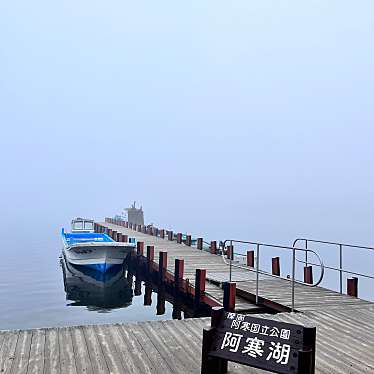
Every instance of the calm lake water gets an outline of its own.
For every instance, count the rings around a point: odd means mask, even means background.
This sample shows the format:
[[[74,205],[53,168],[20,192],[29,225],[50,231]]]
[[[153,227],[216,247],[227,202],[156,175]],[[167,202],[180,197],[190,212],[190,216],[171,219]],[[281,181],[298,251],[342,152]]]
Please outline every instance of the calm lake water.
[[[104,323],[115,323],[133,321],[156,320],[172,319],[173,305],[166,301],[164,314],[157,316],[157,294],[152,292],[152,305],[144,307],[144,284],[142,284],[142,295],[134,296],[134,283],[130,284],[126,279],[125,274],[117,273],[110,274],[105,280],[105,288],[104,282],[96,279],[93,275],[83,273],[72,267],[66,267],[64,262],[61,258],[62,244],[59,233],[55,232],[48,236],[39,238],[32,235],[22,237],[22,233],[8,240],[6,244],[2,249],[3,259],[0,264],[0,329],[20,329],[29,328]]]

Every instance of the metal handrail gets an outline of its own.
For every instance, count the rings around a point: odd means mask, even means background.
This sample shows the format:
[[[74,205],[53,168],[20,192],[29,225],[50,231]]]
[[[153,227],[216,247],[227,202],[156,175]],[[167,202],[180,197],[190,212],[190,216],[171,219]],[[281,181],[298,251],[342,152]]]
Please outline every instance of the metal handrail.
[[[252,271],[256,272],[256,304],[260,303],[259,302],[259,274],[263,274],[274,277],[279,279],[280,278],[289,281],[291,279],[280,276],[276,276],[268,273],[259,269],[260,257],[260,251],[261,247],[275,248],[279,249],[283,249],[292,251],[292,268],[291,283],[292,287],[291,296],[291,311],[294,311],[295,301],[295,283],[302,284],[309,287],[316,287],[322,282],[324,274],[324,264],[320,256],[313,250],[301,248],[292,247],[277,245],[246,241],[232,239],[228,239],[223,242],[223,248],[226,248],[226,243],[229,242],[230,244],[230,248],[233,248],[233,243],[247,244],[256,246],[256,266],[254,269],[238,264],[233,263],[232,255],[230,259],[229,265],[226,261],[224,251],[222,251],[222,256],[224,263],[230,266],[229,275],[229,280],[231,283],[232,277],[232,267],[243,269],[247,271]],[[321,269],[320,277],[317,282],[312,284],[308,284],[299,281],[295,279],[296,265],[296,252],[298,251],[309,252],[314,254],[319,261],[319,265]]]
[[[362,246],[329,241],[325,241],[313,239],[303,238],[298,238],[294,240],[293,245],[294,246],[301,241],[305,242],[305,249],[308,249],[308,243],[314,243],[327,245],[338,246],[339,248],[339,267],[325,266],[326,269],[337,271],[339,272],[340,292],[343,295],[343,274],[350,274],[371,279],[374,279],[374,276],[366,274],[355,272],[350,271],[343,268],[343,251],[344,247],[351,248],[369,250],[374,251],[374,247]],[[306,263],[306,267],[309,264],[314,266],[318,266],[320,265],[308,262],[308,255],[306,251],[305,256],[305,261],[297,259],[298,262]]]

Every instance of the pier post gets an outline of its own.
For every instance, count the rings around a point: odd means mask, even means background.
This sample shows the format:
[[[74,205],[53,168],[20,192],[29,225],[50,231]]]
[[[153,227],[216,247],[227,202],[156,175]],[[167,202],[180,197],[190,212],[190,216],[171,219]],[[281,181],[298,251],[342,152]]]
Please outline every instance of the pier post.
[[[128,226],[128,221],[125,221],[125,228],[128,228],[129,224]]]
[[[138,232],[141,232],[142,230],[142,225],[138,225]]]
[[[131,288],[132,288],[133,283],[133,279],[134,275],[131,271],[132,270],[127,270],[127,274],[126,278]]]
[[[196,269],[195,282],[195,305],[197,306],[200,304],[202,295],[205,291],[206,274],[206,270],[204,269]]]
[[[357,277],[347,278],[347,293],[349,296],[358,297],[358,279]]]
[[[145,306],[149,306],[152,305],[152,284],[149,282],[145,282],[144,299],[144,304]]]
[[[210,254],[211,252],[214,256],[217,252],[217,242],[214,240],[213,239],[210,243]]]
[[[177,243],[180,244],[182,243],[182,233],[177,233]]]
[[[223,285],[224,296],[223,301],[223,306],[226,311],[230,312],[234,312],[235,310],[236,289],[236,283],[232,282],[224,282]]]
[[[169,229],[168,234],[168,240],[171,241],[173,240],[173,231],[170,231]]]
[[[173,304],[172,317],[174,319],[181,320],[182,318],[182,302],[180,298],[175,297],[173,300]]]
[[[129,229],[132,229],[132,223],[130,221],[129,225]]]
[[[161,230],[160,231],[160,238],[164,239],[165,237],[165,230],[163,229]]]
[[[112,230],[111,237],[115,242],[117,238],[117,231],[116,230]]]
[[[186,240],[185,244],[188,246],[191,246],[192,240],[192,239],[191,235],[186,235]]]
[[[174,276],[175,288],[176,292],[179,292],[180,291],[180,287],[183,279],[184,273],[184,260],[182,259],[175,259],[175,269]]]
[[[165,280],[165,275],[167,268],[167,252],[162,251],[160,252],[159,253],[159,279],[162,284]]]
[[[122,242],[128,242],[128,235],[124,234],[122,236]]]
[[[147,261],[148,273],[150,273],[152,269],[152,264],[154,260],[154,246],[152,246],[148,245],[147,248],[146,253]]]
[[[157,299],[156,314],[158,315],[162,315],[164,314],[166,309],[165,306],[166,297],[165,296],[165,285],[160,285],[158,288],[157,295]]]
[[[146,234],[147,233],[147,229],[145,225],[144,224],[142,233]]]
[[[304,269],[304,283],[311,284],[313,284],[313,273],[312,266],[305,266]]]
[[[203,248],[203,238],[198,238],[197,241],[197,248],[198,250],[202,250]]]
[[[247,250],[247,266],[252,267],[254,267],[254,252],[253,250],[249,250],[248,252]]]
[[[138,273],[137,273],[135,277],[134,294],[136,296],[140,296],[141,294],[141,280]]]
[[[234,253],[233,246],[229,245],[231,246],[227,246],[227,250],[226,255],[227,253],[227,259],[234,260]]]
[[[144,254],[144,242],[137,242],[137,256],[143,256]]]
[[[278,276],[280,276],[280,258],[278,257],[273,257],[272,260],[272,274]]]
[[[211,241],[210,248],[210,253],[212,254],[216,254],[217,252],[217,242],[215,241]]]

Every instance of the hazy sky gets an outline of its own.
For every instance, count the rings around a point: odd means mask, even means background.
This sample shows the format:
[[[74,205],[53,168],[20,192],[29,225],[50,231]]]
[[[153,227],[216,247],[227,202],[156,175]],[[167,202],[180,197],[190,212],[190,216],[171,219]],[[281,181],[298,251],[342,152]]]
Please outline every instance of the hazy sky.
[[[285,243],[300,235],[374,245],[373,229],[374,177],[373,173],[374,7],[373,1],[207,1],[19,1],[0,1],[0,63],[1,183],[0,187],[1,231],[13,230],[16,224],[21,236],[45,223],[50,230],[57,230],[75,215],[101,217],[118,213],[135,199],[143,204],[147,222],[222,239],[229,237]]]

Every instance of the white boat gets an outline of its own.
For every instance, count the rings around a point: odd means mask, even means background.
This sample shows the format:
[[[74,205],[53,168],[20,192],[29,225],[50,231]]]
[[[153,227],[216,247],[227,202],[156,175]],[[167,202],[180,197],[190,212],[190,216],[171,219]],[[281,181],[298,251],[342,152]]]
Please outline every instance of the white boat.
[[[121,266],[127,256],[136,246],[134,238],[129,238],[127,242],[116,242],[106,234],[94,232],[94,221],[89,219],[77,218],[72,221],[72,229],[71,233],[66,233],[62,228],[62,238],[64,246],[64,253],[67,261],[74,265],[85,266],[94,269],[103,273],[114,266]]]

